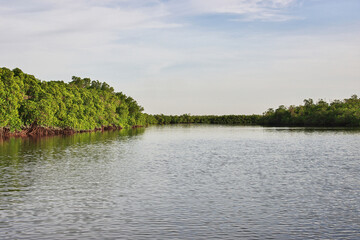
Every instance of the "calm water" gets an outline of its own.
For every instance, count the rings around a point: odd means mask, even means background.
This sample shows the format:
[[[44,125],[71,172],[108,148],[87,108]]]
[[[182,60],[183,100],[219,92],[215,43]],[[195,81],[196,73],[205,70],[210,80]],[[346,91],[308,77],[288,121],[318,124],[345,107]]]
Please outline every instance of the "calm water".
[[[36,139],[13,139],[0,143],[0,239],[192,239],[360,239],[360,131],[303,129],[193,125],[187,126],[152,127],[145,129],[99,133],[86,133],[68,137],[59,137]]]

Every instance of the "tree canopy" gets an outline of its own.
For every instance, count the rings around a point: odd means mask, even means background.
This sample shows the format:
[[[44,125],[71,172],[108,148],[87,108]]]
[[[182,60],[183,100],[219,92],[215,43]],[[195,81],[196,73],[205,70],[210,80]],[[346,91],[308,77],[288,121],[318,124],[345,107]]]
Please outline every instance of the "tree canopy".
[[[329,103],[321,99],[316,103],[311,99],[305,99],[303,105],[296,106],[292,105],[288,107],[281,106],[275,110],[270,109],[263,114],[262,124],[276,126],[321,126],[338,127],[342,126],[351,127],[360,127],[360,100],[357,95],[354,95],[349,98],[342,100],[335,100]]]
[[[61,81],[43,81],[36,79],[33,75],[25,74],[19,69],[10,70],[6,68],[0,68],[0,127],[9,127],[12,131],[17,130],[35,123],[38,125],[48,127],[71,128],[77,130],[90,130],[104,126],[111,125],[115,125],[123,127],[146,124],[146,115],[142,113],[143,109],[134,99],[120,92],[114,92],[114,88],[110,87],[106,82],[93,81],[89,78],[72,77],[72,81],[68,83]]]
[[[151,115],[143,113],[143,108],[131,97],[119,92],[115,92],[113,87],[104,82],[73,76],[71,82],[67,83],[63,81],[42,81],[31,75],[23,73],[19,68],[12,69],[0,68],[0,129],[9,128],[11,132],[34,125],[46,127],[70,128],[76,130],[91,130],[105,126],[119,126],[123,128],[153,124],[203,123],[208,124],[228,124],[251,125],[282,126],[343,126],[360,127],[360,100],[356,94],[345,100],[336,100],[330,103],[320,100],[316,103],[311,99],[305,99],[303,105],[286,107],[282,105],[275,109],[270,108],[262,115],[228,115],[218,116],[214,115],[200,116],[193,116],[186,114],[176,116],[159,114]]]

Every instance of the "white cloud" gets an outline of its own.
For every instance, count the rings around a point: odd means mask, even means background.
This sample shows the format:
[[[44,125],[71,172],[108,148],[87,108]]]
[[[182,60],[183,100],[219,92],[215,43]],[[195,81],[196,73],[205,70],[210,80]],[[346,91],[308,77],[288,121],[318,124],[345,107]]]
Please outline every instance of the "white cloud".
[[[223,29],[218,26],[211,26],[211,30],[203,28],[190,20],[194,15],[197,19],[212,14],[224,16],[223,20],[250,21],[287,21],[295,18],[287,10],[300,1],[292,0],[100,0],[0,0],[0,65],[11,68],[18,67],[45,80],[58,79],[69,80],[74,75],[106,81],[118,91],[122,91],[138,100],[148,112],[181,113],[187,112],[208,114],[239,113],[251,113],[264,111],[267,107],[276,106],[282,103],[296,103],[291,100],[314,96],[305,93],[321,93],[320,97],[332,97],[341,90],[347,94],[360,88],[358,81],[360,74],[356,67],[359,60],[359,35],[343,28],[328,30],[328,35],[309,30],[305,33],[292,29],[291,32],[269,30],[262,32],[239,28]],[[343,77],[345,82],[337,84],[335,80]],[[341,36],[341,31],[348,32],[349,36]],[[287,93],[290,100],[283,101]],[[222,21],[221,26],[227,25]]]
[[[290,6],[298,2],[295,0],[185,0],[181,1],[171,1],[169,5],[174,11],[172,12],[180,12],[180,14],[228,14],[242,16],[238,20],[251,21],[255,21],[259,20],[264,21],[283,21],[292,19],[283,12]]]
[[[176,20],[178,15],[220,14],[230,14],[242,16],[241,21],[284,21],[292,18],[283,14],[281,10],[292,4],[295,0],[185,0],[181,1],[173,0],[169,1],[151,0],[104,0],[100,1],[94,0],[14,0],[10,1],[0,0],[0,30],[3,34],[0,39],[2,54],[5,55],[10,46],[17,45],[18,50],[48,48],[53,50],[56,48],[60,50],[67,49],[89,49],[103,45],[109,45],[133,31],[141,32],[145,29],[169,29],[185,27],[192,23],[184,23],[180,20]],[[228,20],[233,20],[235,16],[231,16]]]
[[[69,30],[73,29],[82,30],[118,30],[144,28],[168,28],[181,26],[181,23],[171,22],[171,17],[182,15],[214,14],[230,14],[242,16],[247,20],[262,20],[266,21],[291,19],[281,12],[296,1],[294,0],[186,0],[179,1],[175,0],[163,2],[158,0],[104,0],[100,1],[90,0],[80,0],[74,1],[64,0],[60,1],[56,0],[18,0],[6,1],[4,0],[0,2],[0,21],[2,25],[6,23],[14,26],[26,26],[26,29],[33,32],[55,30]]]

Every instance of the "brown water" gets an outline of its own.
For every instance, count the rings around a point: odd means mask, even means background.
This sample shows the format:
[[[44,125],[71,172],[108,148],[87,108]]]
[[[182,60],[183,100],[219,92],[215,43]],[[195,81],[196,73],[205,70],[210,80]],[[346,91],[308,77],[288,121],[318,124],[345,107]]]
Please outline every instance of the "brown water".
[[[360,131],[335,129],[320,130],[313,129],[191,125],[181,125],[113,132],[77,134],[73,136],[33,139],[13,139],[0,143],[0,239],[184,239],[360,239]]]

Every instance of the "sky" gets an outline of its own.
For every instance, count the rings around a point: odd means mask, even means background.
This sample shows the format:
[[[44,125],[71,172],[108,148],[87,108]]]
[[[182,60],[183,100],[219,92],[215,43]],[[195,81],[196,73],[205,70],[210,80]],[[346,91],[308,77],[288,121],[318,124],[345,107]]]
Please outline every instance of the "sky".
[[[0,66],[12,69],[17,67],[41,80],[63,80],[68,83],[73,75],[108,82],[118,92],[122,92],[132,97],[151,114],[229,114],[261,114],[269,108],[302,104],[304,99],[324,100],[328,101],[347,98],[354,94],[360,94],[360,0],[128,0],[0,0]]]

